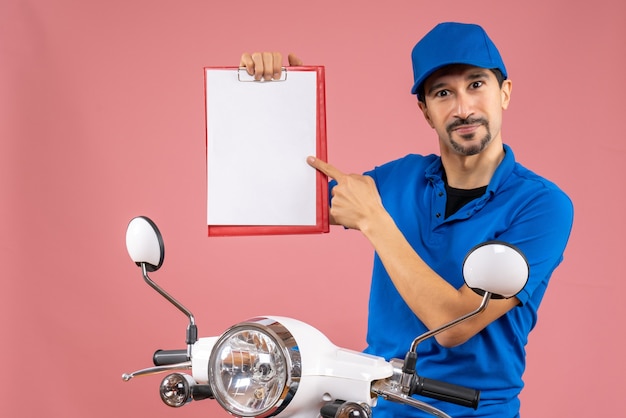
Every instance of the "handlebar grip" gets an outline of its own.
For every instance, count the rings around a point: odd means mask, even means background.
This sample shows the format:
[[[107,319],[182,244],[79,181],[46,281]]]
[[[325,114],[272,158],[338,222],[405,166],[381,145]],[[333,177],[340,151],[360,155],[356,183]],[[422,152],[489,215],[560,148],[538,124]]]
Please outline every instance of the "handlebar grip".
[[[153,358],[153,362],[155,366],[161,366],[175,364],[185,362],[189,360],[187,356],[187,350],[182,349],[178,350],[158,350],[154,353]]]
[[[432,379],[424,378],[416,375],[411,388],[411,394],[420,395],[439,400],[475,409],[477,409],[480,396],[480,391]]]

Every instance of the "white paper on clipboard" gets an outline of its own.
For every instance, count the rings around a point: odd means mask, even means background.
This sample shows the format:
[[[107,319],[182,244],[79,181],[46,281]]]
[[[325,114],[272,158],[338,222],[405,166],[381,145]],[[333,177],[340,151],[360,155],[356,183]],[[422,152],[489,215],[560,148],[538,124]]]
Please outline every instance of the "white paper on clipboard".
[[[319,120],[318,73],[314,71],[286,71],[280,81],[252,81],[245,71],[235,68],[205,68],[207,139],[207,222],[209,226],[288,226],[315,227],[319,222],[319,179],[316,171],[305,162],[308,155],[319,155]]]

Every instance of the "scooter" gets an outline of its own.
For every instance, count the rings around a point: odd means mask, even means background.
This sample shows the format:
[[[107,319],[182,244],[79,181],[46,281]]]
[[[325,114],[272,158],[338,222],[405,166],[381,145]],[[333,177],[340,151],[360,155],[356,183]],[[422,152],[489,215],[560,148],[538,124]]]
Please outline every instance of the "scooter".
[[[125,382],[136,377],[170,372],[161,382],[159,390],[162,401],[170,407],[180,407],[192,401],[214,399],[226,411],[236,417],[324,418],[372,417],[372,408],[376,405],[378,397],[419,409],[437,417],[450,418],[445,412],[411,396],[420,395],[477,409],[480,396],[480,391],[420,376],[416,371],[417,346],[423,341],[483,312],[492,298],[509,298],[518,293],[528,281],[529,268],[526,259],[518,249],[504,242],[492,241],[478,245],[469,252],[463,263],[463,275],[466,284],[483,297],[480,305],[473,311],[451,322],[417,337],[412,343],[404,359],[391,360],[336,346],[318,329],[292,318],[277,316],[260,316],[235,324],[219,336],[199,338],[193,314],[150,278],[148,274],[158,270],[164,262],[164,240],[156,224],[149,217],[137,216],[130,221],[126,234],[126,246],[131,259],[140,267],[146,283],[189,318],[186,334],[186,348],[178,350],[157,350],[152,357],[155,366],[121,375]]]

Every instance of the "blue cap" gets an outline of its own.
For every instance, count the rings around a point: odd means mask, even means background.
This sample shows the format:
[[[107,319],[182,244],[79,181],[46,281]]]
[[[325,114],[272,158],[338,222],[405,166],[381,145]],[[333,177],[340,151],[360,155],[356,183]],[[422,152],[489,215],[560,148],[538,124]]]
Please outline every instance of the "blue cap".
[[[452,22],[445,22],[437,25],[416,44],[412,51],[412,58],[414,78],[414,84],[411,90],[411,94],[417,94],[418,89],[433,72],[448,65],[457,64],[463,64],[490,69],[499,69],[507,79],[507,72],[500,54],[495,45],[488,36],[484,29],[478,25]]]

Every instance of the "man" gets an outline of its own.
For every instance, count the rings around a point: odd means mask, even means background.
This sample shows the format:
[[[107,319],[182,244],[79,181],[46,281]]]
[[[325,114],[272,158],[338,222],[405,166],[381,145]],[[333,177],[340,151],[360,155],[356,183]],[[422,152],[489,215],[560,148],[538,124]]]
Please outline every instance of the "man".
[[[509,106],[512,85],[499,52],[484,30],[478,25],[448,22],[437,25],[418,42],[412,52],[414,82],[411,92],[417,95],[420,111],[438,136],[440,155],[409,155],[375,168],[364,175],[346,174],[325,162],[309,156],[308,164],[332,178],[331,223],[359,230],[374,245],[375,255],[370,295],[366,352],[387,358],[403,358],[414,337],[474,310],[482,298],[463,284],[462,263],[467,252],[482,241],[499,240],[515,245],[525,254],[530,266],[530,277],[525,289],[513,298],[492,300],[484,313],[419,345],[417,371],[423,376],[481,390],[481,400],[477,410],[435,401],[427,401],[455,417],[519,417],[520,404],[518,396],[523,386],[526,338],[536,323],[537,311],[553,271],[561,263],[572,225],[573,209],[570,199],[554,184],[528,170],[516,162],[511,148],[503,143],[501,128],[503,111]],[[280,62],[281,55],[243,54],[241,64],[258,78],[272,79]],[[375,411],[375,417],[429,416],[405,406],[381,400]],[[300,60],[291,54],[290,65],[300,65]]]

